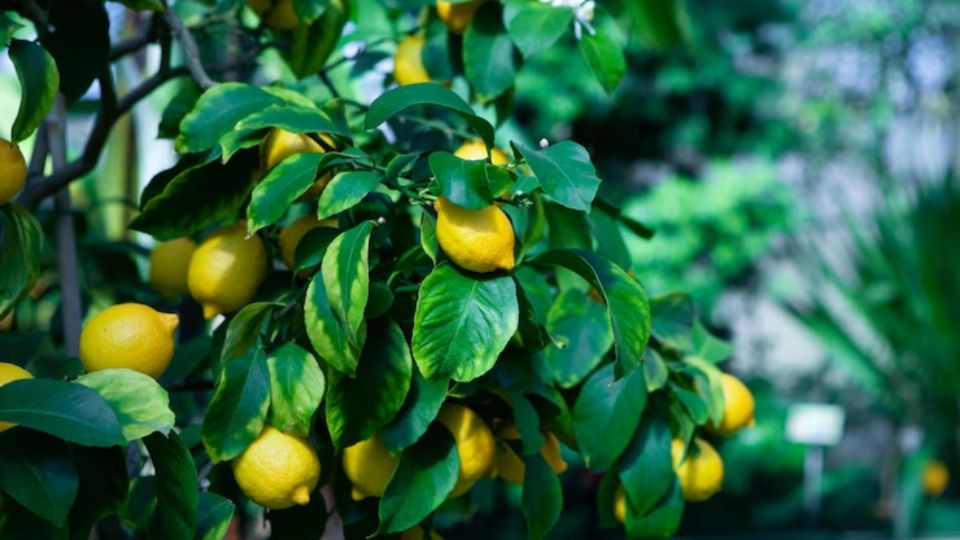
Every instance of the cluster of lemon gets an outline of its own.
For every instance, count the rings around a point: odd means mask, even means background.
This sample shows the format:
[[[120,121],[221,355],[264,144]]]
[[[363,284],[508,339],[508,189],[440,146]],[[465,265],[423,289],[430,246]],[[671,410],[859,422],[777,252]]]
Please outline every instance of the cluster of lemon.
[[[673,439],[671,447],[673,467],[679,480],[685,500],[689,502],[701,502],[707,500],[722,488],[724,469],[721,457],[714,447],[704,439],[696,437],[688,452],[682,439]],[[754,425],[755,400],[747,387],[737,378],[724,372],[721,376],[725,407],[723,417],[718,424],[710,426],[710,430],[716,434],[724,437],[731,436],[745,427]],[[621,486],[615,494],[614,513],[616,519],[622,523],[626,521],[627,505],[624,491]]]

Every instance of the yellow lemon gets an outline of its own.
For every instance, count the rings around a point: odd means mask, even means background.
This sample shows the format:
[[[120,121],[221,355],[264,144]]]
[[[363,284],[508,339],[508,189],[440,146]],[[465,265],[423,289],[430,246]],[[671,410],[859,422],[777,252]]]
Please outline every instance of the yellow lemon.
[[[457,34],[461,34],[466,30],[473,18],[476,12],[485,0],[478,0],[470,2],[455,4],[447,1],[437,0],[437,9],[438,15],[448,28],[451,33]]]
[[[523,461],[508,444],[502,443],[497,446],[496,462],[495,462],[497,475],[512,483],[522,484],[525,472],[525,465]],[[542,456],[554,471],[559,474],[565,472],[568,466],[562,458],[559,442],[554,434],[548,431],[543,431],[545,441],[540,450]],[[514,423],[509,423],[498,429],[497,435],[502,441],[520,440],[520,435]]]
[[[403,540],[425,540],[426,536],[421,526],[416,526],[402,532],[400,539]],[[430,540],[444,540],[442,536],[435,531],[431,531],[429,536]]]
[[[157,244],[151,253],[149,259],[150,268],[149,273],[149,280],[152,287],[163,295],[172,298],[182,295],[188,291],[187,282],[187,276],[190,260],[197,246],[194,241],[185,237]]]
[[[320,227],[337,228],[338,224],[337,218],[333,217],[322,220],[318,220],[315,216],[304,216],[299,218],[289,225],[281,230],[278,240],[282,259],[292,271],[295,267],[295,255],[297,246],[304,236],[312,230]]]
[[[625,492],[622,486],[620,486],[615,493],[614,500],[614,506],[613,510],[615,519],[621,524],[625,523],[626,517],[626,505]]]
[[[460,463],[460,467],[457,482],[450,495],[451,498],[460,496],[471,488],[474,483],[478,480],[494,466],[495,459],[496,445],[492,432],[478,415],[468,408],[459,404],[448,403],[443,406],[438,415],[437,420],[449,430],[456,442]]]
[[[278,164],[292,155],[308,152],[317,153],[325,152],[324,147],[307,134],[298,134],[275,128],[268,135],[261,143],[260,148],[261,170],[261,176]],[[326,173],[316,180],[298,199],[302,201],[317,199],[331,179],[330,173]],[[331,148],[336,147],[333,139],[325,134],[319,134],[320,138]]]
[[[174,352],[174,333],[180,321],[176,314],[158,312],[146,305],[133,303],[113,305],[97,314],[86,323],[80,335],[80,358],[85,370],[89,372],[112,368],[125,368],[141,372],[155,378],[160,376],[168,367]]]
[[[235,478],[242,491],[252,500],[266,508],[276,510],[288,508],[295,505],[307,505],[310,500],[310,494],[318,483],[321,468],[319,459],[314,449],[306,439],[284,433],[271,426],[266,426],[259,436],[231,463]]]
[[[430,81],[429,75],[422,61],[421,56],[425,41],[424,37],[416,36],[406,36],[399,43],[394,56],[394,77],[398,85],[405,85],[428,82]]]
[[[925,494],[931,497],[938,497],[944,492],[949,483],[949,471],[943,462],[934,459],[929,461],[925,466],[923,472],[923,489]]]
[[[32,374],[20,367],[14,364],[0,362],[0,386],[2,386],[13,381],[33,378]],[[8,422],[0,421],[0,433],[17,425],[9,422]]]
[[[27,171],[25,159],[16,144],[0,138],[0,204],[5,204],[12,200],[22,188],[26,179]]]
[[[203,305],[204,316],[209,319],[218,314],[235,312],[250,302],[265,276],[267,260],[265,248],[261,239],[256,235],[247,235],[245,221],[225,227],[218,230],[200,244],[191,259],[188,274],[188,287],[192,296]]]
[[[471,210],[458,205],[441,196],[436,201],[436,208],[438,216],[436,235],[440,246],[450,259],[460,267],[474,272],[485,273],[501,269],[508,270],[513,268],[515,239],[512,225],[506,214],[495,204],[479,210]]]
[[[385,490],[397,466],[399,458],[390,454],[386,448],[381,435],[377,434],[370,438],[355,444],[344,450],[343,461],[344,472],[352,484],[351,497],[355,500],[361,500],[368,497],[382,497]]]
[[[698,502],[705,501],[721,489],[724,475],[724,469],[722,459],[712,445],[700,438],[695,438],[693,447],[683,460],[684,445],[681,439],[674,439],[672,443],[672,453],[673,465],[680,482],[685,500],[692,502]]]
[[[713,431],[722,436],[730,436],[745,427],[754,424],[755,400],[748,388],[737,378],[724,372],[721,376],[725,404],[724,417],[718,426],[712,426]]]
[[[494,148],[488,153],[486,146],[483,141],[477,139],[464,142],[454,153],[455,156],[465,160],[486,160],[489,154],[492,164],[501,166],[509,163],[510,159],[503,151],[498,148]]]
[[[300,21],[294,9],[293,0],[280,0],[276,1],[266,0],[247,0],[247,4],[259,17],[265,17],[264,24],[273,30],[286,31],[292,30],[299,26]]]

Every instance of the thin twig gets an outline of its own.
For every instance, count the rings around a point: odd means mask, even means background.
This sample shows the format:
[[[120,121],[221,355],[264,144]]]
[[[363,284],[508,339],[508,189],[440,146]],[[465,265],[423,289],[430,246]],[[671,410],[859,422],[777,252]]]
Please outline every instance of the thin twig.
[[[327,71],[320,71],[319,74],[320,79],[329,90],[334,98],[340,98],[340,94],[332,82],[328,75]]]
[[[202,64],[198,46],[193,36],[180,19],[173,9],[168,7],[164,11],[165,18],[170,28],[177,37],[184,51],[186,64],[193,78],[202,89],[208,89],[218,84],[210,78]]]

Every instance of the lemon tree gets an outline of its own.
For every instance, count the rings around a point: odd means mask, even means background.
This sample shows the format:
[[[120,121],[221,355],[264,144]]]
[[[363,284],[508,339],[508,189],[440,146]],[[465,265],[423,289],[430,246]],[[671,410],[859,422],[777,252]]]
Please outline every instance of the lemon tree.
[[[346,537],[436,538],[490,494],[516,502],[530,538],[545,538],[559,521],[574,469],[603,477],[595,494],[600,526],[623,527],[630,538],[661,538],[678,530],[686,501],[702,501],[722,489],[723,464],[711,443],[752,423],[754,403],[747,389],[718,370],[731,349],[700,326],[688,295],[650,296],[632,267],[623,236],[651,234],[601,194],[601,179],[587,149],[573,140],[548,140],[512,125],[512,94],[525,61],[555,46],[579,51],[578,68],[611,93],[627,69],[623,49],[629,38],[659,48],[683,42],[686,16],[682,2],[273,0],[167,1],[164,0],[5,2],[0,13],[0,41],[15,66],[22,91],[9,139],[0,141],[0,318],[12,321],[0,335],[3,366],[0,388],[0,538],[86,537],[96,527],[155,538],[222,538],[232,523],[267,519],[274,538],[320,538],[335,512]],[[157,131],[177,153],[142,189],[124,241],[93,252],[70,218],[72,182],[107,183],[98,163],[116,122],[161,87],[170,88]],[[119,92],[113,69],[146,47],[159,51],[157,71]],[[97,113],[78,153],[65,151],[67,116],[89,112],[92,99]],[[142,23],[142,34],[119,40],[106,8]]]

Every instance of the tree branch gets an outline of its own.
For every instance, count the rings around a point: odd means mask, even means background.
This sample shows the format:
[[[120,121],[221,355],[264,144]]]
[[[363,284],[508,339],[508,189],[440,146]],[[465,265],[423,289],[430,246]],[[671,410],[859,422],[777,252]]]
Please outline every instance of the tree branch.
[[[164,15],[168,25],[180,42],[185,54],[185,60],[192,76],[199,86],[203,89],[210,88],[218,84],[210,78],[202,64],[198,47],[193,36],[180,19],[173,9],[168,7],[164,11]]]

